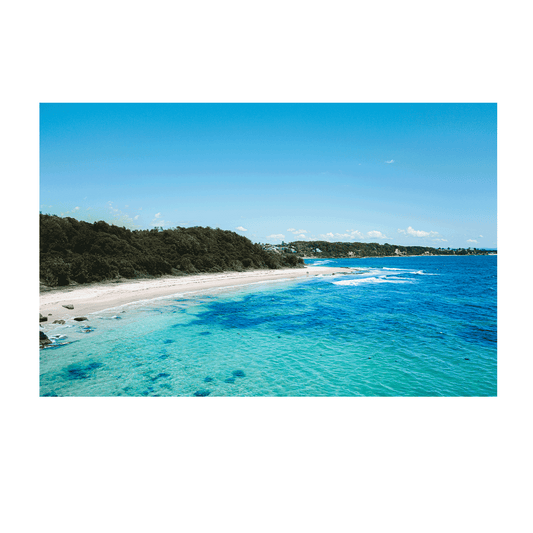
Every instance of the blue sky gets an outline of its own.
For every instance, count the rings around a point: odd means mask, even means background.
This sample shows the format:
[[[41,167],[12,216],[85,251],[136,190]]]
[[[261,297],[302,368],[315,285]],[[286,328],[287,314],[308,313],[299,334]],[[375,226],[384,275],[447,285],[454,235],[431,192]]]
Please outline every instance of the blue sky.
[[[133,229],[184,226],[209,226],[236,231],[256,242],[276,242],[307,239],[372,242],[443,247],[496,247],[496,104],[40,104],[40,211],[89,221],[102,220]]]

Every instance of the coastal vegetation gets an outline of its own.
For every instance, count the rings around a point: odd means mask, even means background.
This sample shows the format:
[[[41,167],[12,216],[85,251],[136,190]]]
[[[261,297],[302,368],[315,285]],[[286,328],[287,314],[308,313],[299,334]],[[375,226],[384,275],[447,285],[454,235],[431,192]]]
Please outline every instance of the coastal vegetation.
[[[73,283],[80,284],[120,278],[128,279],[169,275],[183,275],[200,273],[262,269],[296,268],[303,267],[303,260],[295,254],[268,251],[246,238],[231,231],[201,227],[142,230],[131,230],[101,221],[90,223],[67,217],[63,218],[54,215],[40,214],[40,281],[48,287],[64,286]]]
[[[490,253],[495,253],[495,250],[481,250],[474,248],[470,248],[466,249],[462,248],[457,249],[425,247],[421,246],[404,246],[398,245],[355,242],[302,241],[296,241],[277,245],[263,245],[266,250],[282,253],[292,253],[300,257],[334,258],[396,256],[429,255],[487,255]]]

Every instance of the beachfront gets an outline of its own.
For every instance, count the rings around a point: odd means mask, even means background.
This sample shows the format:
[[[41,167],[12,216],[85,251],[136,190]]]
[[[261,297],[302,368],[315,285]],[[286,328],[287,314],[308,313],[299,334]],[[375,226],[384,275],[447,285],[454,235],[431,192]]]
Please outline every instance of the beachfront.
[[[260,270],[242,272],[229,272],[178,277],[165,277],[153,279],[132,280],[125,280],[96,283],[86,286],[66,287],[41,293],[39,305],[41,314],[48,319],[45,323],[52,323],[56,320],[66,320],[140,301],[182,293],[186,293],[263,282],[289,279],[312,275],[332,275],[338,273],[349,273],[353,269],[340,267],[306,267],[299,269]],[[64,305],[71,305],[74,309],[66,309]]]

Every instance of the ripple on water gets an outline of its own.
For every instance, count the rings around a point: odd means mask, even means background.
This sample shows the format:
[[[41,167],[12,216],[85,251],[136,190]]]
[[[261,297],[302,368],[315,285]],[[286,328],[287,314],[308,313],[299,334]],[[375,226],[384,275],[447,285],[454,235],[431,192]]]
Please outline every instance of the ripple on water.
[[[53,340],[54,354],[41,349],[41,396],[48,396],[170,396],[372,396],[471,396],[496,394],[496,290],[495,263],[483,265],[480,258],[433,258],[382,258],[378,260],[357,260],[362,271],[341,278],[325,277],[219,291],[211,298],[170,299],[130,310],[119,320],[101,320],[88,336],[80,327],[65,329],[66,325],[46,330]],[[350,284],[337,283],[357,276],[388,278],[392,282],[412,279],[414,283],[369,282]],[[338,266],[354,265],[352,260],[331,261]],[[58,345],[68,341],[76,344]]]

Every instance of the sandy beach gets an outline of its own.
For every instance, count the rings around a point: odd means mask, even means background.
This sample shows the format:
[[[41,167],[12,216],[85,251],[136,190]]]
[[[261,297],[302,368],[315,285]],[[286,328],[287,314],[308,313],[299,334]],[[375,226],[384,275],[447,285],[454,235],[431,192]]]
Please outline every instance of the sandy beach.
[[[178,277],[168,277],[130,281],[122,280],[98,283],[85,286],[65,287],[40,293],[40,313],[49,319],[43,325],[50,324],[55,320],[66,320],[89,315],[89,314],[144,300],[149,300],[154,298],[226,287],[236,286],[268,281],[282,280],[315,275],[332,275],[338,273],[349,273],[353,269],[338,267],[307,267],[300,269],[260,270],[245,272],[229,272]],[[62,306],[71,304],[75,308],[69,309]]]

